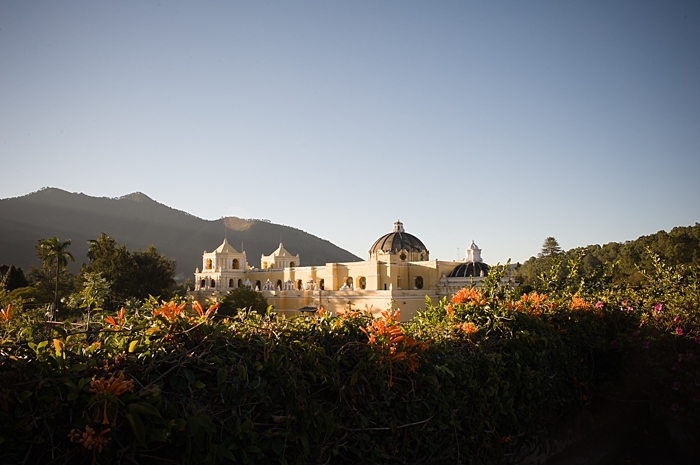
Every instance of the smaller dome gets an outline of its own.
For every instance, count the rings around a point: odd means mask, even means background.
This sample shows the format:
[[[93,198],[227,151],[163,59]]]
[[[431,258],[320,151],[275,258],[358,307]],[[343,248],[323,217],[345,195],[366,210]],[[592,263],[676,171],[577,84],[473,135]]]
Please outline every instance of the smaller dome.
[[[457,278],[476,277],[480,277],[482,272],[484,277],[488,275],[489,269],[490,267],[486,264],[482,262],[465,262],[467,263],[462,263],[457,266],[448,274],[447,278]]]

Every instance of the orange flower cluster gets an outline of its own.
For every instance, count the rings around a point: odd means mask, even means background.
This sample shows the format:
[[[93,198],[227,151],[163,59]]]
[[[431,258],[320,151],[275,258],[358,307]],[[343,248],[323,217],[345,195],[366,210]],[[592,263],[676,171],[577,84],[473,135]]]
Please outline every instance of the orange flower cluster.
[[[109,328],[117,330],[121,329],[124,321],[124,315],[125,311],[123,306],[117,313],[117,321],[115,321],[114,317],[110,316],[104,318],[104,321],[111,327]]]
[[[208,317],[219,307],[220,303],[216,302],[218,303],[211,305],[207,311],[205,313],[200,303],[196,301],[194,301],[193,306],[193,308],[198,315],[198,316],[203,317],[201,316]]]
[[[103,447],[112,439],[105,436],[105,435],[110,432],[111,428],[106,428],[96,435],[94,429],[87,425],[86,425],[84,433],[81,429],[72,429],[68,435],[70,441],[82,445],[85,449],[99,452],[102,452]]]
[[[125,392],[133,390],[134,384],[133,380],[124,381],[124,373],[122,372],[116,377],[112,374],[108,380],[92,378],[91,383],[91,387],[90,391],[98,395],[109,395],[114,397],[118,397]]]
[[[174,302],[169,302],[167,303],[163,303],[160,308],[154,309],[152,313],[154,317],[155,316],[161,316],[165,318],[169,323],[173,323],[178,317],[182,316],[186,303],[177,304]]]
[[[470,322],[466,322],[460,326],[459,327],[465,334],[470,335],[475,333],[478,331],[478,327],[472,323]]]
[[[9,304],[6,309],[0,309],[0,322],[1,320],[5,324],[9,322],[11,318],[11,314],[12,304]]]
[[[134,387],[134,381],[132,380],[124,381],[124,373],[122,372],[116,377],[112,374],[108,380],[92,378],[90,391],[91,392],[102,398],[96,402],[104,401],[103,402],[102,424],[109,424],[107,409],[108,404],[111,400],[115,399],[125,392],[132,391]],[[95,421],[99,421],[99,413]],[[114,420],[116,423],[116,415]]]
[[[470,303],[482,306],[486,304],[485,296],[483,291],[478,289],[472,288],[464,288],[459,291],[452,297],[451,302],[455,304]]]
[[[510,305],[511,308],[515,308],[516,311],[525,312],[533,316],[540,316],[544,310],[549,309],[550,304],[547,300],[547,295],[543,294],[539,294],[536,292],[529,294],[523,294],[521,299]]]
[[[393,312],[385,311],[381,313],[381,317],[373,320],[366,328],[360,328],[368,337],[368,342],[377,349],[380,355],[379,362],[388,362],[390,370],[390,376],[388,384],[389,389],[392,385],[393,373],[393,364],[399,362],[404,362],[409,373],[415,371],[419,365],[418,355],[428,348],[430,341],[418,342],[413,338],[404,334],[398,322],[401,311],[397,310]]]
[[[570,306],[571,311],[589,311],[592,307],[591,303],[588,302],[584,299],[573,294],[572,299]]]

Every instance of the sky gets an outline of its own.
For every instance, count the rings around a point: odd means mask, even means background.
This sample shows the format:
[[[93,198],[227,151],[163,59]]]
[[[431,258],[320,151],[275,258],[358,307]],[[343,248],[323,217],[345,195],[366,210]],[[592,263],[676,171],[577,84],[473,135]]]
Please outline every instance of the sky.
[[[139,190],[159,202],[209,220],[230,216],[265,219],[307,231],[365,258],[372,243],[401,219],[407,232],[422,239],[434,259],[464,259],[464,250],[474,239],[487,263],[521,262],[538,253],[546,237],[556,237],[563,249],[630,239],[700,222],[700,2],[671,1],[351,1],[127,1],[123,2],[0,0],[0,198],[18,197],[48,186],[99,197],[119,197]]]

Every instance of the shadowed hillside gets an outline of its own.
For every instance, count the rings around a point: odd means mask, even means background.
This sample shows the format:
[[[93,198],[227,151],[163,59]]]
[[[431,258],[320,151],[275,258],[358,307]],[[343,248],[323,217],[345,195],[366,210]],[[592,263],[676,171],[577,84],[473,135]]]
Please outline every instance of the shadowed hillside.
[[[178,278],[190,277],[196,267],[201,267],[201,255],[204,250],[210,251],[219,246],[225,233],[230,244],[239,250],[242,242],[250,265],[260,267],[260,254],[268,254],[277,248],[281,239],[292,254],[300,254],[302,265],[320,265],[329,262],[357,261],[359,258],[327,241],[295,228],[261,221],[249,221],[237,218],[227,218],[211,221],[202,219],[159,203],[141,193],[134,193],[115,199],[68,192],[54,188],[48,188],[20,197],[0,200],[0,264],[13,264],[26,270],[37,263],[34,247],[38,240],[55,235],[62,240],[72,239],[71,250],[78,264],[70,265],[75,272],[81,262],[86,261],[87,240],[97,238],[104,232],[129,249],[144,249],[152,244],[167,257],[177,261]]]

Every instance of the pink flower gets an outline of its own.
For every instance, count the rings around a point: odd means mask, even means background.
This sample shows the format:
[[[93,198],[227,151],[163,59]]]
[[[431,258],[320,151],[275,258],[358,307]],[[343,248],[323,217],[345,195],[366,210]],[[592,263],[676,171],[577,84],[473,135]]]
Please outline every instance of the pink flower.
[[[675,331],[676,335],[678,336],[682,336],[684,333],[682,328],[678,327],[677,327]]]
[[[672,389],[676,391],[678,391],[680,389],[681,383],[680,381],[675,381],[672,386]]]
[[[675,371],[679,369],[680,367],[680,365],[677,361],[671,368],[671,370]]]
[[[628,305],[627,310],[628,313],[633,311],[633,308],[629,306]]]
[[[649,341],[644,341],[642,345],[643,348],[645,349],[649,349],[649,345],[650,345]]]
[[[661,303],[657,303],[654,308],[654,309],[656,312],[657,313],[661,313],[661,312],[663,308],[663,304]]]
[[[598,301],[595,305],[596,308],[601,308],[605,305],[600,301]]]
[[[672,320],[676,323],[678,323],[680,321],[680,317],[678,316],[677,316]]]
[[[670,408],[671,408],[672,411],[677,411],[679,407],[679,404],[677,403],[673,403]]]
[[[684,357],[683,358],[683,354],[678,354],[678,362],[681,362],[682,361]]]

